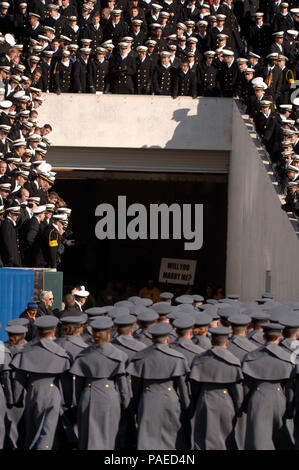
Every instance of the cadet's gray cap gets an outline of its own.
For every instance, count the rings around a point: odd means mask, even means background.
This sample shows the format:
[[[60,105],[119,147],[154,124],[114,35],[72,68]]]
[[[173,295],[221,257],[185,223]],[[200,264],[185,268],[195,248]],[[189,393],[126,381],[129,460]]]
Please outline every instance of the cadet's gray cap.
[[[131,302],[136,303],[140,302],[141,298],[142,297],[136,296],[132,296],[127,299],[127,300]]]
[[[19,334],[23,334],[27,332],[28,330],[25,326],[16,324],[9,326],[6,328],[5,329],[6,332],[10,334],[14,334],[18,335]]]
[[[124,307],[114,307],[108,314],[109,317],[113,319],[115,319],[117,316],[129,314],[130,313],[128,308]]]
[[[90,323],[91,328],[97,330],[106,330],[110,329],[113,325],[113,323],[111,319],[107,317],[100,317],[93,320]]]
[[[284,326],[284,328],[299,328],[299,318],[297,315],[293,314],[294,315],[288,314],[290,315],[284,315],[280,320],[280,324]]]
[[[161,337],[166,336],[172,331],[172,327],[169,323],[163,322],[161,322],[156,324],[149,329],[149,333],[152,334],[153,337]]]
[[[209,331],[210,332],[212,336],[227,336],[231,333],[231,329],[226,327],[220,326],[216,328],[210,328]]]
[[[134,303],[127,300],[120,300],[122,301],[117,301],[114,305],[114,307],[125,307],[129,309],[130,309],[131,306],[135,304]]]
[[[7,323],[8,326],[16,325],[27,326],[29,323],[29,319],[25,318],[14,318],[16,319],[9,320]]]
[[[151,308],[156,311],[159,315],[166,315],[171,312],[173,308],[169,303],[165,302],[158,302],[160,303],[153,304]]]
[[[175,328],[182,329],[190,329],[194,325],[195,321],[194,317],[190,315],[183,315],[185,316],[180,316],[180,317],[175,319],[173,323],[173,325]]]
[[[194,325],[197,326],[207,326],[213,321],[213,317],[212,316],[205,313],[196,313],[194,316]]]
[[[169,292],[162,292],[160,295],[161,298],[164,299],[168,299],[168,300],[173,298],[174,296],[175,295]]]
[[[46,315],[41,317],[40,317],[35,320],[35,326],[39,329],[45,329],[45,330],[49,329],[53,329],[59,322],[58,318],[55,317],[50,315]]]
[[[77,316],[66,316],[60,319],[60,322],[74,326],[76,325],[80,326],[86,322],[86,315],[79,315]]]
[[[101,316],[107,314],[109,310],[108,311],[107,307],[93,307],[89,308],[84,311],[89,317],[93,316],[93,317],[97,316]]]
[[[235,315],[228,317],[228,321],[233,325],[240,326],[244,326],[248,325],[251,321],[251,317],[248,316],[243,314],[235,314]]]
[[[156,312],[152,309],[147,308],[145,311],[139,313],[137,317],[137,320],[144,322],[151,322],[156,321],[159,317],[158,313]]]
[[[175,298],[176,302],[180,304],[182,303],[183,304],[191,304],[193,303],[193,299],[191,295],[182,295],[180,296]]]
[[[121,326],[128,325],[132,325],[134,324],[136,320],[135,316],[128,314],[126,314],[124,315],[117,316],[114,320],[114,323],[117,325],[123,325]]]

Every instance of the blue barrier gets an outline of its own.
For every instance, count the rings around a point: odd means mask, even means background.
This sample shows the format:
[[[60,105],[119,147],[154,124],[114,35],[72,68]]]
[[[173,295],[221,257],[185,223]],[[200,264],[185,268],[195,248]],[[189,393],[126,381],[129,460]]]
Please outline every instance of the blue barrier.
[[[0,334],[0,340],[5,341],[7,338],[7,334],[5,331],[7,321],[17,317],[24,311],[29,301],[33,300],[34,284],[34,269],[14,269],[2,268],[0,271],[0,321],[1,325]]]

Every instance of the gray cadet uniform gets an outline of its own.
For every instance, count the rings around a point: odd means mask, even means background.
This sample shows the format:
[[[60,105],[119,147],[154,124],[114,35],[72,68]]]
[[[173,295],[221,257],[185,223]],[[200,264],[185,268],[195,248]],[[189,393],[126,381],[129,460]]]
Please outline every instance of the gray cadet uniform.
[[[131,395],[125,373],[125,364],[127,360],[127,355],[107,342],[105,342],[100,346],[96,343],[86,349],[77,358],[72,366],[70,371],[76,378],[76,403],[78,403],[78,417],[79,449],[96,450],[111,450],[115,449],[121,414],[121,405],[124,409],[128,406]],[[109,331],[113,324],[110,318],[103,317],[92,321],[90,325],[93,330],[98,331]]]
[[[23,447],[24,436],[25,434],[23,416],[24,411],[24,407],[9,406],[7,410],[7,415],[6,419],[7,421],[7,433],[6,437],[8,444],[8,446],[14,449]],[[13,319],[5,331],[10,335],[25,335],[28,330],[24,325],[29,323],[28,319],[19,318],[14,321]],[[10,344],[8,341],[4,343],[6,347],[9,352],[9,363],[13,359],[16,354],[22,349],[23,345],[18,345]],[[15,371],[11,370],[10,375],[10,379],[13,388],[13,383],[15,375]],[[25,338],[23,342],[26,342]]]
[[[223,450],[236,448],[234,433],[234,425],[237,414],[239,416],[243,398],[243,389],[242,382],[243,376],[239,359],[237,358],[223,346],[211,346],[213,347],[194,359],[191,369],[190,378],[195,409],[194,446],[196,450]],[[222,336],[227,339],[230,332],[230,328],[221,327],[210,329],[212,336]]]
[[[43,450],[50,449],[53,447],[55,434],[58,422],[62,401],[62,395],[60,389],[60,376],[69,369],[70,365],[69,357],[65,351],[53,341],[48,338],[39,338],[37,337],[25,345],[20,352],[16,354],[10,365],[16,369],[16,374],[14,384],[15,402],[21,404],[23,400],[24,391],[27,390],[24,415],[26,432],[25,446],[29,448]],[[35,323],[38,330],[51,331],[58,324],[58,319],[52,316],[44,316],[37,319]]]
[[[246,390],[247,427],[245,445],[245,450],[265,450],[284,449],[292,447],[288,430],[286,428],[286,419],[293,417],[294,384],[295,366],[289,353],[283,350],[278,344],[272,343],[265,343],[263,346],[247,354],[244,359],[242,366],[243,373],[245,378]],[[278,324],[269,324],[264,325],[264,331],[272,331],[281,332],[283,327]]]
[[[190,400],[186,379],[189,369],[186,359],[182,354],[172,349],[166,344],[156,343],[139,352],[133,357],[126,371],[132,376],[132,384],[137,414],[138,429],[137,450],[172,450],[185,448],[181,433],[181,410],[189,408]],[[162,322],[153,326],[150,331],[154,338],[159,338],[167,337],[172,328],[168,323]]]

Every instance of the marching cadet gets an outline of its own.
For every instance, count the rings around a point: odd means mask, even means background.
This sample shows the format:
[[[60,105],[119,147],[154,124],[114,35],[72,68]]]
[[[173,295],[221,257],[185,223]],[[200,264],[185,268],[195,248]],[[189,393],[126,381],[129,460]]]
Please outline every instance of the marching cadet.
[[[161,95],[173,95],[174,88],[175,82],[176,70],[170,63],[170,52],[166,51],[163,51],[160,53],[161,63],[157,65],[154,71],[153,76],[153,88],[154,94]]]
[[[21,260],[19,242],[17,229],[16,222],[20,214],[21,210],[20,206],[15,207],[8,207],[5,212],[6,216],[5,220],[1,223],[0,230],[0,238],[1,242],[0,246],[1,252],[1,258],[5,266],[10,267],[21,267]]]
[[[257,311],[251,313],[251,325],[253,329],[252,329],[247,333],[247,337],[249,340],[253,342],[259,347],[264,345],[263,329],[262,325],[270,321],[270,314],[264,311]]]
[[[216,54],[214,51],[208,51],[210,50],[204,52],[205,61],[198,66],[199,95],[206,96],[215,96],[218,94],[217,73],[217,69],[213,66],[213,61]]]
[[[236,416],[240,415],[241,406],[243,401],[243,377],[240,360],[227,349],[230,329],[225,327],[210,328],[212,346],[209,350],[194,358],[189,378],[191,383],[193,400],[195,405],[194,448],[198,450],[217,450],[236,449],[236,444],[234,434],[234,425]]]
[[[153,69],[158,63],[159,59],[159,54],[156,52],[155,51],[156,41],[152,40],[147,40],[144,45],[148,47],[147,56],[148,57],[151,59],[153,65]]]
[[[220,69],[218,73],[218,79],[220,84],[220,88],[222,96],[226,97],[230,97],[235,96],[240,78],[240,73],[236,62],[234,58],[234,52],[228,49],[223,49],[224,64]]]
[[[70,60],[70,51],[66,50],[62,52],[62,56],[61,61],[56,63],[53,70],[53,86],[54,90],[57,94],[70,92],[71,88],[72,64]]]
[[[279,55],[278,58],[278,67],[281,69],[282,73],[282,79],[280,91],[280,94],[277,100],[277,104],[281,105],[282,104],[286,104],[286,106],[289,102],[289,98],[292,84],[295,82],[294,73],[291,69],[286,67],[286,63],[289,59],[287,57],[283,55]]]
[[[110,70],[111,82],[111,93],[134,94],[134,78],[136,71],[136,61],[132,54],[129,53],[128,48],[128,44],[125,42],[121,42],[118,44],[120,53],[115,55],[111,60]]]
[[[188,59],[182,59],[180,68],[177,72],[175,78],[173,94],[173,98],[177,98],[179,96],[192,96],[192,98],[197,98],[197,83],[196,74],[190,72],[189,68]]]
[[[184,445],[180,421],[181,411],[188,408],[190,404],[190,399],[186,379],[189,369],[187,361],[183,355],[168,346],[168,335],[173,328],[167,323],[161,322],[151,327],[149,331],[153,338],[153,345],[135,354],[126,370],[131,376],[138,425],[137,450],[169,450],[182,449]]]
[[[247,354],[243,360],[242,367],[245,380],[246,395],[245,400],[245,407],[247,414],[247,424],[245,444],[245,450],[263,450],[286,449],[292,448],[292,443],[286,428],[286,419],[293,417],[294,411],[293,407],[294,391],[295,364],[289,353],[279,346],[283,325],[269,323],[263,325],[265,345]]]
[[[78,404],[78,421],[79,449],[92,450],[111,450],[115,449],[121,414],[121,408],[128,408],[130,397],[130,391],[126,376],[125,365],[127,355],[109,343],[110,339],[110,333],[113,322],[109,317],[100,317],[90,322],[94,344],[78,355],[69,372],[75,376],[74,384],[76,393],[76,400],[74,404]]]
[[[51,450],[54,445],[55,434],[58,422],[62,400],[60,389],[60,376],[70,368],[70,362],[68,354],[59,346],[54,341],[56,327],[58,323],[58,319],[53,316],[44,316],[34,321],[37,328],[37,337],[35,341],[27,343],[15,356],[11,363],[11,367],[16,370],[14,384],[14,404],[20,406],[24,405],[25,435],[25,447],[29,449],[42,450]],[[27,393],[24,404],[24,394],[26,390]]]
[[[109,91],[109,84],[108,80],[109,76],[109,61],[105,60],[106,54],[108,50],[100,46],[96,50],[96,58],[90,60],[88,67],[88,83],[89,89],[91,93],[103,94]]]
[[[153,62],[147,54],[148,48],[145,46],[141,45],[136,48],[138,55],[136,59],[136,64],[135,87],[135,92],[138,94],[151,94],[152,86]]]

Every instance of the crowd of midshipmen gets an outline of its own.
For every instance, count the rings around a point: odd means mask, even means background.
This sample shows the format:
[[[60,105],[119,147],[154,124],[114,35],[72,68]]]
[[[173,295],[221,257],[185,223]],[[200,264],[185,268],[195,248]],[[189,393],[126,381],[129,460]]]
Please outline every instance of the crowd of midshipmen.
[[[127,450],[222,450],[231,449],[266,450],[298,448],[298,355],[299,301],[275,301],[270,293],[265,293],[261,298],[251,302],[241,302],[238,295],[230,295],[219,301],[212,299],[206,301],[199,295],[184,295],[174,298],[171,292],[161,292],[162,301],[153,304],[151,299],[134,296],[109,306],[83,309],[89,293],[84,286],[77,286],[67,298],[64,309],[54,315],[51,309],[54,294],[43,291],[39,305],[31,300],[19,317],[9,321],[6,328],[8,339],[1,345],[0,432],[0,448],[50,449]]]
[[[26,96],[30,87],[43,92],[146,94],[177,96],[208,96],[239,97],[270,154],[273,166],[286,197],[285,209],[299,215],[298,183],[299,179],[298,135],[299,99],[294,95],[298,71],[298,48],[299,14],[298,1],[294,0],[287,3],[280,0],[210,0],[168,0],[157,2],[145,0],[92,0],[86,1],[62,0],[57,3],[39,0],[21,1],[0,1],[0,92],[7,99],[17,99],[25,89]],[[36,108],[43,98],[37,96]]]

